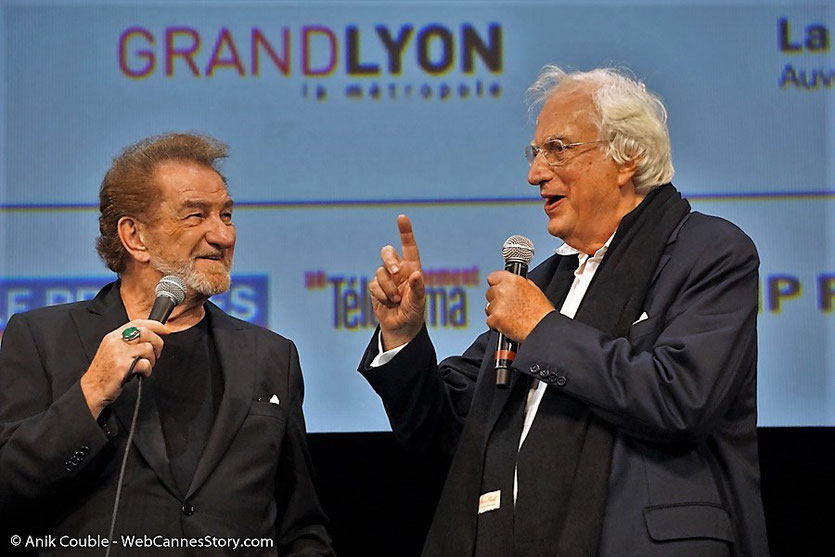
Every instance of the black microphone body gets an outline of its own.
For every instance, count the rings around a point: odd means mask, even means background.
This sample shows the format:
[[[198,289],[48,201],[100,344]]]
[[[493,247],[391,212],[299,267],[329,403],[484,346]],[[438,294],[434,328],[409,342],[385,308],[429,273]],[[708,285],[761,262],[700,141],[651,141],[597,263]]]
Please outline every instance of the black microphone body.
[[[157,321],[163,324],[165,324],[167,320],[170,316],[174,308],[177,304],[175,300],[166,294],[159,294],[156,298],[147,320]]]
[[[186,285],[180,278],[172,275],[169,275],[162,278],[157,285],[155,291],[156,297],[150,313],[148,319],[156,321],[165,324],[175,307],[184,301],[186,293]],[[135,357],[124,381],[125,384],[137,376],[133,371],[141,356]]]
[[[186,286],[183,280],[176,276],[172,275],[167,275],[160,280],[155,289],[155,300],[148,318],[149,320],[153,320],[165,324],[174,308],[185,300],[186,292]]]
[[[508,338],[503,333],[498,333],[498,338],[497,349],[495,353],[496,386],[500,388],[506,388],[510,385],[511,372],[510,368],[515,358],[518,347],[518,343]],[[528,263],[518,260],[507,260],[505,266],[505,270],[511,273],[522,277],[526,277],[528,270]]]

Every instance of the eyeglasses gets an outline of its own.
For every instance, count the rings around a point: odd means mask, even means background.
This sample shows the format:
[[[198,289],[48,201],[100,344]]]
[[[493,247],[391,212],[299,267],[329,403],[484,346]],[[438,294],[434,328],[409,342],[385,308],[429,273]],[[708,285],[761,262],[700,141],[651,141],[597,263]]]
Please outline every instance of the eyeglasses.
[[[604,143],[608,143],[608,140],[602,140],[572,143],[565,143],[561,138],[553,138],[545,141],[539,146],[532,144],[525,147],[525,155],[530,165],[532,165],[536,158],[541,154],[548,165],[557,166],[565,164],[568,159],[568,150],[579,146],[591,144]]]

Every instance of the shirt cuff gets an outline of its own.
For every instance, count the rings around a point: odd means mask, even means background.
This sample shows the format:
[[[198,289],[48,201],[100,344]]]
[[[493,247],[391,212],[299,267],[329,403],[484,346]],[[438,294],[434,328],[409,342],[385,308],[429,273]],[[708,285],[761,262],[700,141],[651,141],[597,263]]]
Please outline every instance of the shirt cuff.
[[[378,346],[378,353],[370,363],[368,367],[372,368],[381,367],[389,362],[404,348],[410,343],[407,343],[387,351],[383,351],[383,347],[381,338],[381,334],[377,334]]]

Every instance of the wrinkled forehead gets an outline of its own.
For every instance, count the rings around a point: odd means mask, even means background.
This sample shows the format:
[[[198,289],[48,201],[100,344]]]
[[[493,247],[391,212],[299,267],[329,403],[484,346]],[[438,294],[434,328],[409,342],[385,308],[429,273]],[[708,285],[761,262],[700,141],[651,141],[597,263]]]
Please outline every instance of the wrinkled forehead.
[[[557,88],[548,98],[544,104],[537,118],[535,141],[539,143],[548,139],[555,137],[570,141],[586,141],[596,139],[597,135],[599,118],[592,94],[592,90],[586,87],[569,84]]]
[[[220,173],[212,167],[195,161],[185,160],[166,160],[156,164],[152,174],[153,180],[159,185],[165,184],[172,186],[175,191],[199,190],[223,193],[228,194],[226,182]]]
[[[153,174],[153,180],[161,201],[177,206],[198,203],[226,206],[233,204],[226,183],[220,174],[212,168],[203,164],[193,161],[172,160],[159,163],[155,168]]]

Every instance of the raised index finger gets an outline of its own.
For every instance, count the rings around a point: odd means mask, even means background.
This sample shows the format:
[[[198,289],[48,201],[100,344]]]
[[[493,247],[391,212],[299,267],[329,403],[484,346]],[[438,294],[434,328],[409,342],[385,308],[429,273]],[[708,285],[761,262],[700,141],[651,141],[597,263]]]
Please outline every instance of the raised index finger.
[[[420,258],[418,249],[412,229],[410,220],[406,215],[402,214],[397,217],[398,228],[400,235],[402,248],[403,260],[412,262],[416,264],[419,271],[420,267]]]

